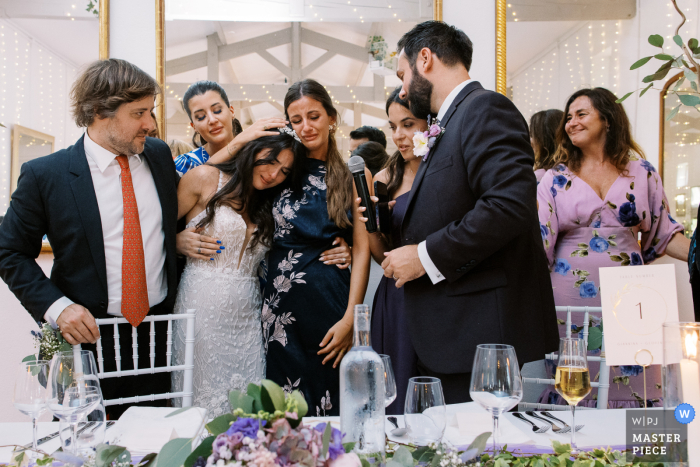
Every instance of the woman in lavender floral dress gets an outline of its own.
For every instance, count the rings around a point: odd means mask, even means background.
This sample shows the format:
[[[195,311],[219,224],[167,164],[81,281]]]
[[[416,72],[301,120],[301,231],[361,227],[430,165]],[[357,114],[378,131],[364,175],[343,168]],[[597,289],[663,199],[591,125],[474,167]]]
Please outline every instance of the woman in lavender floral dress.
[[[605,88],[582,89],[573,94],[567,102],[564,119],[557,132],[558,147],[555,157],[558,165],[546,172],[538,186],[538,206],[542,237],[550,268],[556,306],[601,306],[599,267],[647,265],[664,253],[681,260],[687,260],[689,241],[683,234],[683,227],[672,218],[660,178],[652,164],[645,160],[642,149],[632,140],[629,121],[621,104],[615,103],[616,97]],[[608,408],[643,406],[644,390],[640,367],[612,367]],[[657,402],[660,396],[660,368],[657,364],[647,371],[647,399]],[[539,402],[554,404],[566,404],[553,389],[547,389]],[[580,405],[594,406],[598,390],[594,390]],[[597,375],[598,364],[591,365],[591,375]],[[599,326],[600,318],[594,315],[592,323]],[[564,326],[560,324],[560,334],[565,335]],[[575,332],[583,323],[575,323]]]

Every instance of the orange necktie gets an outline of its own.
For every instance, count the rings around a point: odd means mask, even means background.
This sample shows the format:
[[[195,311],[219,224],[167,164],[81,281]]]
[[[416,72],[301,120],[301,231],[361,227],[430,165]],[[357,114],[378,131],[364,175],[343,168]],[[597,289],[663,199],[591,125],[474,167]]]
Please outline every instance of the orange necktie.
[[[116,157],[121,169],[121,180],[123,200],[123,217],[124,221],[122,263],[122,295],[121,310],[122,314],[132,326],[137,327],[146,316],[149,310],[149,303],[145,268],[144,251],[137,202],[135,196],[128,159],[124,154]]]

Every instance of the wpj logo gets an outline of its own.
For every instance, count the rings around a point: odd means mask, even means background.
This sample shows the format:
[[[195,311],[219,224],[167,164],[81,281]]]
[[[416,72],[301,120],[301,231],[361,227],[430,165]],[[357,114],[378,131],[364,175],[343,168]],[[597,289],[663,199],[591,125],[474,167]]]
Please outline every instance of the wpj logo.
[[[687,458],[687,426],[678,419],[674,410],[641,410],[628,410],[626,414],[626,445],[628,462],[677,462]]]

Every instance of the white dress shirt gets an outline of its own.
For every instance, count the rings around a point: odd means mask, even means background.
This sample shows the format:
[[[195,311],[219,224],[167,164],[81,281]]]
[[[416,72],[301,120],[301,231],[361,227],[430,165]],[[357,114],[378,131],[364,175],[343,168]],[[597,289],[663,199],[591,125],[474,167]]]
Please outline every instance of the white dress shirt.
[[[121,181],[121,169],[116,159],[116,155],[93,141],[85,132],[84,145],[99,209],[103,235],[105,254],[108,294],[107,314],[121,317],[123,226],[123,201]],[[163,301],[167,294],[167,279],[164,265],[166,256],[162,223],[162,213],[160,201],[149,166],[140,155],[129,155],[129,164],[139,215],[142,236],[149,303],[151,307]],[[43,316],[55,329],[56,320],[62,311],[73,302],[65,296],[53,303]]]
[[[435,284],[445,279],[443,275],[434,264],[427,251],[426,241],[421,241],[418,246],[418,253],[421,264],[430,278],[433,284]],[[473,79],[469,79],[456,86],[448,95],[441,106],[437,115],[437,119],[441,121],[454,100],[464,87],[473,81]]]

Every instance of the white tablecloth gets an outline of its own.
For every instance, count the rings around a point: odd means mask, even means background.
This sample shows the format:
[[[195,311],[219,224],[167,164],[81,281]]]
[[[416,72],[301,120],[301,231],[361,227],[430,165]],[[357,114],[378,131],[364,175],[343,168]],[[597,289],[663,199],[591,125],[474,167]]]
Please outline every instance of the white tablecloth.
[[[192,437],[199,426],[197,416],[201,420],[201,412],[193,410],[168,418],[164,416],[177,409],[159,408],[133,408],[128,410],[115,425],[106,432],[105,441],[125,445],[137,455],[147,452],[157,452],[172,437]],[[576,435],[578,446],[587,448],[625,445],[625,409],[576,411],[576,423],[586,425]],[[490,418],[486,412],[475,403],[447,405],[447,425],[444,438],[455,446],[468,445],[478,434],[492,429]],[[533,433],[530,426],[508,413],[502,416],[500,445],[507,443],[510,447],[528,445],[543,448],[550,447],[552,439],[568,444],[571,434],[555,434],[551,431],[541,434]],[[0,423],[0,445],[18,444],[22,445],[31,442],[31,423]],[[58,423],[50,422],[38,424],[39,438],[58,430]],[[312,424],[328,421],[339,428],[339,417],[305,417],[305,423]],[[51,453],[60,447],[58,438],[39,446],[42,450]],[[8,463],[11,458],[11,448],[0,448],[0,463]],[[553,415],[571,424],[571,417],[569,412],[558,412]],[[393,441],[410,442],[408,436],[398,438],[388,435]],[[464,423],[461,432],[457,422],[458,412]],[[138,433],[150,433],[147,443]],[[404,426],[403,416],[397,416],[400,426]],[[387,432],[393,427],[387,421]],[[535,422],[541,425],[545,422]]]

